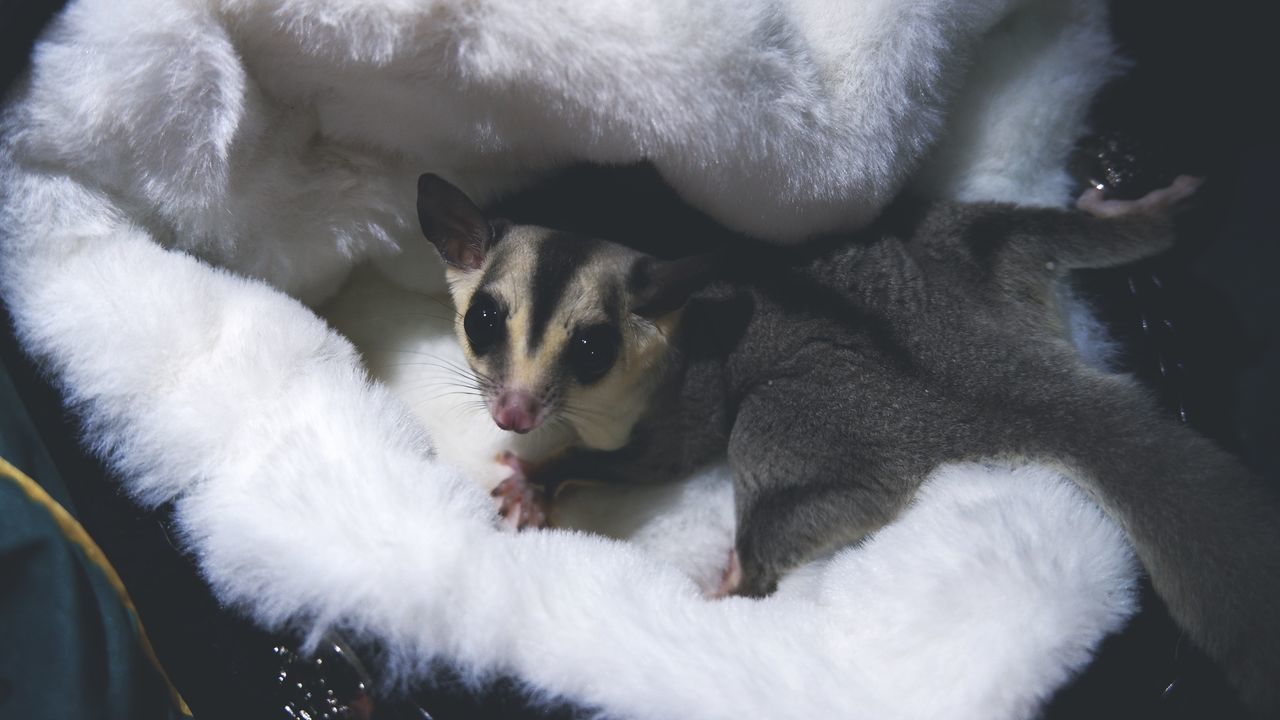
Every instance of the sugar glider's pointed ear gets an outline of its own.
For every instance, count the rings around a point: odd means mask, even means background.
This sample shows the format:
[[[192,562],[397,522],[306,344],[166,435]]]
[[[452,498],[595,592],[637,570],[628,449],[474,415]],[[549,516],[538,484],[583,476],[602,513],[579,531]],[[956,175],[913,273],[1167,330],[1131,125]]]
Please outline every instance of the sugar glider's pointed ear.
[[[483,213],[460,189],[434,174],[422,174],[418,181],[417,208],[421,229],[426,238],[434,244],[447,264],[465,271],[478,269],[483,263],[485,255],[492,241],[492,227]]]
[[[649,257],[641,258],[633,264],[628,281],[628,288],[632,296],[632,312],[642,317],[654,319],[665,315],[684,306],[691,296],[710,282],[720,268],[723,257],[720,251],[668,261],[664,261]]]

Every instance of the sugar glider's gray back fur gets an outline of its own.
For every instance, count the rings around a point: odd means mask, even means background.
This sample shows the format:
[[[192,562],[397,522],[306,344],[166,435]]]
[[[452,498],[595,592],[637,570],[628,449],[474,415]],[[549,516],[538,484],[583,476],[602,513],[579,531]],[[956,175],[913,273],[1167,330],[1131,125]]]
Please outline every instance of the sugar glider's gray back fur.
[[[726,451],[734,474],[742,594],[771,593],[781,574],[827,549],[857,541],[896,518],[928,473],[942,462],[1012,456],[1059,463],[1124,528],[1172,615],[1223,667],[1252,707],[1266,713],[1280,713],[1280,504],[1255,477],[1216,446],[1166,416],[1133,380],[1086,367],[1064,337],[1052,283],[1071,268],[1116,265],[1160,252],[1173,240],[1168,219],[1142,209],[1108,219],[1084,213],[989,204],[937,204],[893,213],[857,237],[817,243],[801,251],[752,247],[724,257],[721,276],[685,303],[659,383],[648,383],[649,402],[622,449],[580,448],[563,456],[545,475],[631,480],[670,477]],[[658,261],[630,256],[607,280],[644,293]]]

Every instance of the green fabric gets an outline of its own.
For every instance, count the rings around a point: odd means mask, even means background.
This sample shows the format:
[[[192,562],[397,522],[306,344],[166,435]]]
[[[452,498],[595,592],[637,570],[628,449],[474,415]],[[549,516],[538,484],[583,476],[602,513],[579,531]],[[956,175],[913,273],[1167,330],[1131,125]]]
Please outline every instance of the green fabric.
[[[0,456],[27,475],[41,484],[45,491],[72,514],[76,512],[69,492],[62,480],[55,464],[38,435],[35,425],[27,411],[7,371],[0,364]]]
[[[0,474],[0,718],[67,720],[87,718],[106,720],[181,719],[162,676],[145,655],[134,620],[103,571],[67,538],[46,507],[32,500],[18,483]],[[52,498],[71,511],[69,495],[15,391],[7,372],[0,371],[0,456],[41,485]]]

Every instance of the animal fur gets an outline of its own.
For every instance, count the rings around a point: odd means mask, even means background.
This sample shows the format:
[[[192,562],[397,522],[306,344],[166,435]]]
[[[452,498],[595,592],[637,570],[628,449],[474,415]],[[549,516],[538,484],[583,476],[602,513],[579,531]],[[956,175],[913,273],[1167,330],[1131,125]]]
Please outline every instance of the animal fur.
[[[217,596],[264,625],[317,637],[329,627],[374,638],[392,651],[377,670],[386,681],[422,681],[435,661],[449,662],[475,681],[501,671],[616,716],[709,717],[806,711],[811,716],[1022,717],[1088,659],[1090,648],[1131,611],[1127,555],[1113,529],[1046,468],[965,469],[966,489],[922,495],[918,524],[966,538],[927,544],[888,533],[877,547],[918,560],[909,578],[875,578],[876,555],[846,556],[817,578],[795,614],[773,604],[705,609],[686,579],[622,546],[581,537],[507,538],[492,531],[487,497],[439,457],[456,450],[425,434],[402,400],[370,380],[354,347],[305,307],[332,296],[356,264],[371,260],[402,286],[442,290],[438,264],[413,221],[413,180],[424,166],[460,179],[475,196],[489,197],[572,161],[652,160],[689,200],[743,231],[801,235],[870,218],[907,177],[943,176],[938,186],[1056,205],[1067,200],[1063,163],[1094,91],[1115,72],[1103,2],[723,2],[691,17],[682,2],[645,3],[595,15],[552,3],[504,2],[74,0],[41,39],[26,80],[7,98],[0,123],[0,291],[23,349],[39,361],[83,423],[86,441],[112,465],[124,491],[144,506],[174,506],[183,547],[194,555]],[[876,597],[927,597],[928,586],[953,588],[1035,634],[981,626],[951,599],[908,609],[870,603]],[[779,664],[795,669],[795,694],[759,686]],[[752,657],[735,632],[749,622],[766,653]],[[921,676],[948,690],[932,698],[908,690]],[[954,133],[974,153],[944,151],[938,140]],[[889,643],[875,628],[914,627]],[[1036,485],[1003,483],[1011,473],[1036,475]],[[832,618],[851,630],[837,639],[825,632]],[[1078,548],[1042,541],[1076,533]],[[1036,527],[994,519],[1039,517]],[[516,594],[548,601],[512,606]],[[651,681],[671,691],[654,699]]]
[[[504,514],[531,515],[527,491],[511,500],[513,486],[578,478],[639,482],[678,477],[726,452],[734,479],[737,531],[725,588],[754,597],[772,594],[783,574],[823,554],[863,540],[900,516],[929,472],[943,463],[1010,457],[1063,463],[1082,487],[1124,527],[1173,616],[1224,668],[1251,708],[1268,716],[1280,710],[1280,626],[1270,620],[1280,593],[1280,502],[1236,460],[1164,415],[1131,379],[1099,372],[1080,361],[1059,322],[1054,285],[1071,269],[1122,265],[1169,248],[1173,234],[1165,215],[1199,184],[1187,176],[1134,202],[1105,200],[1092,188],[1079,201],[1085,212],[949,203],[891,209],[881,221],[858,235],[817,243],[803,251],[745,250],[731,256],[662,261],[602,240],[491,221],[459,191],[433,175],[418,182],[422,227],[449,265],[450,288],[460,312],[457,328],[482,397],[500,425],[520,396],[521,433],[558,421],[575,429],[575,446],[537,468],[520,468],[502,485]],[[728,277],[695,294],[714,270]]]

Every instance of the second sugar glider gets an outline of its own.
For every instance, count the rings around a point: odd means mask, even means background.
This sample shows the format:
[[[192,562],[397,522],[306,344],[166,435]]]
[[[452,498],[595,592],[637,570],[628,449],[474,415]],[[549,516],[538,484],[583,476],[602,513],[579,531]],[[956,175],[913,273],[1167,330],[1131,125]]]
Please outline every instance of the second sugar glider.
[[[572,428],[577,444],[537,468],[509,458],[514,474],[501,487],[506,512],[538,525],[537,487],[572,477],[635,482],[672,479],[726,453],[734,480],[737,527],[735,567],[725,590],[756,597],[772,593],[781,575],[819,554],[864,538],[902,513],[925,477],[942,462],[1017,457],[1057,463],[1124,528],[1173,617],[1225,670],[1254,709],[1280,713],[1280,502],[1234,458],[1164,414],[1135,380],[1088,367],[1069,344],[1055,301],[1054,282],[1072,268],[1115,266],[1160,252],[1172,244],[1171,209],[1194,192],[1197,181],[1185,177],[1136,201],[1104,200],[1097,191],[1085,192],[1074,211],[993,204],[943,203],[891,210],[877,223],[858,234],[785,249],[743,243],[732,252],[664,261],[604,240],[490,219],[457,188],[435,175],[422,175],[417,191],[422,232],[440,251],[459,316],[457,332],[493,419],[502,428],[523,434],[554,423]]]

